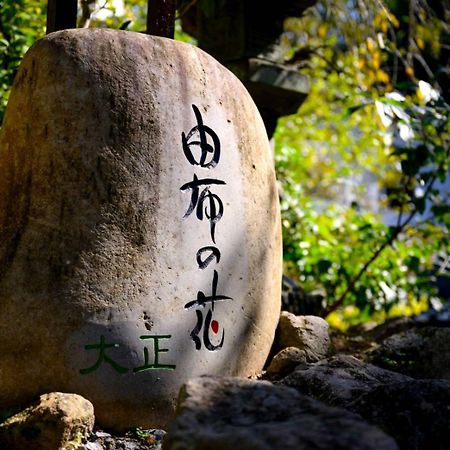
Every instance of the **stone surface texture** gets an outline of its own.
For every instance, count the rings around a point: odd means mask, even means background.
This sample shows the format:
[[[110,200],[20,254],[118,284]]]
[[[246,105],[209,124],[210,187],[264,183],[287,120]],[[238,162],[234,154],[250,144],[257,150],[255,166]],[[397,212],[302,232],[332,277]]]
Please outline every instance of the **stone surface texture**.
[[[389,319],[382,323],[373,327],[361,336],[365,339],[370,340],[377,342],[380,342],[389,337],[395,334],[407,331],[413,328],[416,328],[419,324],[414,318],[408,317],[398,317]]]
[[[339,355],[308,366],[300,366],[278,383],[298,390],[299,393],[308,395],[331,406],[340,407],[360,415],[369,422],[378,426],[395,439],[401,450],[446,450],[450,437],[450,408],[450,382],[446,380],[417,380],[405,375],[371,365],[347,355]]]
[[[306,354],[305,350],[302,350],[296,347],[287,347],[279,352],[275,355],[267,368],[267,372],[269,375],[280,376],[285,375],[293,370],[299,364],[307,362]]]
[[[413,380],[382,384],[362,395],[347,405],[347,409],[360,415],[369,422],[377,425],[395,439],[401,450],[448,450],[450,439],[450,381],[444,380]]]
[[[227,378],[202,377],[189,381],[181,390],[177,417],[170,427],[163,445],[164,450],[299,450],[367,450],[398,449],[393,439],[375,427],[366,423],[358,416],[339,408],[332,408],[306,396],[301,395],[293,389],[274,385],[269,382]]]
[[[349,355],[338,355],[308,366],[299,366],[290,374],[281,380],[280,384],[295,388],[301,393],[311,396],[333,406],[345,406],[363,394],[368,392],[381,384],[411,380],[409,377],[365,363]]]
[[[316,316],[296,316],[290,312],[283,311],[280,316],[279,325],[277,332],[276,349],[281,350],[287,347],[296,347],[303,351],[305,356],[305,360],[309,362],[315,362],[320,360],[326,358],[330,351],[330,347],[329,326],[325,320]]]
[[[179,387],[190,377],[205,374],[252,376],[261,370],[269,352],[280,313],[281,243],[278,197],[269,145],[261,118],[248,93],[234,75],[202,51],[188,44],[132,32],[94,29],[77,29],[52,33],[34,45],[25,56],[15,80],[0,137],[0,409],[26,402],[45,392],[60,391],[77,392],[93,402],[100,426],[119,428],[138,426],[149,428],[162,427],[172,417]],[[204,246],[215,246],[222,254],[201,271],[195,253]],[[203,307],[185,308],[189,302],[215,295],[233,299],[209,302]],[[202,184],[197,188],[180,189],[196,179],[219,180],[227,184]],[[182,147],[182,132],[186,138],[195,163],[190,163]],[[205,167],[217,156],[214,132],[222,147],[218,164]],[[199,351],[190,336],[200,320]],[[204,155],[194,143],[202,140],[200,130],[205,130]],[[214,351],[223,337],[223,347]],[[205,335],[211,342],[208,350]]]
[[[91,433],[94,425],[94,409],[91,403],[79,395],[62,393],[52,393],[39,396],[39,401],[11,417],[0,425],[0,448],[4,450],[72,450],[85,438]]]
[[[450,327],[425,327],[423,328],[417,328],[401,333],[395,334],[382,341],[379,347],[372,350],[367,354],[367,360],[381,367],[400,372],[415,378],[427,378],[450,379]]]

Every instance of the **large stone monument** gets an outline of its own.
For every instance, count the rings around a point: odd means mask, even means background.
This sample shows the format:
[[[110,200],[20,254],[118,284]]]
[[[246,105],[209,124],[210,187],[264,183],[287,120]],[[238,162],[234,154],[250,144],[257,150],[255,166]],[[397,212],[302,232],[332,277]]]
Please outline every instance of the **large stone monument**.
[[[179,386],[193,375],[210,374],[251,376],[261,370],[271,345],[280,310],[281,246],[277,191],[267,137],[256,107],[238,79],[203,51],[180,42],[123,31],[79,29],[54,33],[35,44],[25,57],[15,81],[0,138],[0,408],[28,401],[47,391],[78,392],[93,402],[98,420],[104,427],[163,426],[172,415]]]

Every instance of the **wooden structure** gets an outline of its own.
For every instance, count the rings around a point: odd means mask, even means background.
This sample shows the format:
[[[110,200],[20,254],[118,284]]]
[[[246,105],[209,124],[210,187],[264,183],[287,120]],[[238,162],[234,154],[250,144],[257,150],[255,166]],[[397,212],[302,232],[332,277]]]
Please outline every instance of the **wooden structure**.
[[[148,9],[146,33],[158,36],[174,38],[174,27],[176,4],[176,0],[148,0]],[[70,28],[77,28],[77,18],[78,0],[48,0],[47,21],[47,34],[52,32]]]
[[[188,0],[180,0],[178,9],[188,11],[181,18],[182,28],[197,39],[199,47],[215,58],[239,77],[253,98],[262,116],[270,137],[273,133],[279,117],[295,113],[310,91],[309,79],[295,67],[285,61],[283,49],[278,43],[283,32],[283,22],[288,17],[300,17],[306,9],[316,3],[316,0],[283,0],[279,2],[268,0],[220,0],[207,14],[198,2],[193,4]]]

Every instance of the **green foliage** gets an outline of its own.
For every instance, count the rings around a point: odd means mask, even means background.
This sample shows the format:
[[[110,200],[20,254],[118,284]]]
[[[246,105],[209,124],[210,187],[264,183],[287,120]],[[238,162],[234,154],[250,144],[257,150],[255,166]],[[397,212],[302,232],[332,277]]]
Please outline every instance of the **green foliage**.
[[[127,433],[127,436],[144,440],[147,438],[152,436],[150,430],[146,430],[139,427],[138,427],[131,430]]]
[[[156,442],[156,439],[154,435],[151,430],[147,430],[137,427],[127,432],[126,435],[127,436],[132,438],[141,440],[141,441],[149,446],[153,446]]]
[[[326,289],[330,323],[343,328],[363,320],[384,318],[386,314],[417,313],[426,308],[428,303],[436,294],[432,285],[433,259],[438,253],[449,254],[449,202],[436,187],[438,181],[444,182],[449,170],[448,127],[449,106],[443,99],[437,79],[428,76],[427,81],[416,79],[415,73],[427,74],[422,65],[439,67],[440,50],[437,43],[443,40],[444,27],[438,18],[417,5],[412,15],[417,21],[414,29],[406,28],[417,44],[414,48],[401,46],[408,41],[402,22],[379,1],[351,2],[336,0],[318,3],[303,19],[289,19],[285,25],[287,32],[285,38],[286,60],[311,77],[311,92],[298,114],[280,120],[275,138],[277,171],[281,186],[285,270],[308,291],[321,286]],[[397,212],[396,222],[391,226],[384,224],[376,205],[369,205],[365,184],[368,179],[386,193],[380,205]],[[338,203],[347,189],[353,201],[346,206]],[[419,47],[425,48],[434,45],[434,54],[423,56]],[[416,60],[421,61],[421,67],[413,67]]]
[[[86,0],[89,5],[89,10],[91,14],[88,22],[81,17],[79,23],[80,26],[87,26],[97,28],[125,29],[129,31],[143,32],[146,28],[147,8],[147,0],[126,0],[122,3],[114,0],[101,1],[95,0]],[[196,43],[195,39],[182,31],[181,27],[180,20],[176,20],[175,25],[175,39],[192,44]],[[116,7],[121,3],[122,8]]]
[[[2,122],[13,81],[21,60],[28,49],[34,42],[45,35],[47,0],[0,0],[0,126]],[[88,27],[122,29],[141,32],[146,29],[147,5],[147,0],[127,0],[123,2],[123,8],[120,2],[113,0],[81,0],[79,3],[78,22],[79,27]],[[181,30],[180,20],[176,20],[175,39],[194,44],[195,40]]]
[[[129,31],[144,31],[146,28],[147,2],[142,0],[127,0],[123,2],[118,2],[114,0],[84,0],[88,7],[85,13],[81,12],[79,23],[79,27],[105,28],[118,29],[125,29]]]
[[[14,1],[6,0],[0,0],[0,54],[2,55],[0,61],[0,124],[2,122],[11,86],[21,60],[26,51],[38,38],[43,36],[45,32],[45,13],[46,1],[40,0],[18,0]]]
[[[202,10],[206,17],[212,17],[217,16],[218,13],[225,3],[225,0],[198,0],[198,5]]]

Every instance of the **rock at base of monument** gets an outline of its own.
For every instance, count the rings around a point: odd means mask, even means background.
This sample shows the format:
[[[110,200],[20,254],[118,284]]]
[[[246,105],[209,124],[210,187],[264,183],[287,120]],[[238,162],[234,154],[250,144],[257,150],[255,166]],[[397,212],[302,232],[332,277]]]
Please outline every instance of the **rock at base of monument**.
[[[270,376],[276,376],[278,377],[286,375],[294,370],[297,365],[304,363],[304,364],[308,363],[306,352],[296,347],[286,347],[275,355],[269,365],[267,369],[267,374]]]
[[[279,351],[289,347],[295,347],[303,351],[306,362],[315,362],[325,358],[329,355],[331,347],[331,342],[329,334],[329,325],[323,318],[316,316],[297,316],[286,311],[282,311],[279,322],[277,333],[277,337],[274,347]]]
[[[333,450],[337,449],[354,450],[398,450],[395,441],[376,427],[369,424],[356,415],[339,408],[332,408],[299,393],[293,389],[274,385],[265,381],[254,381],[234,378],[202,377],[188,382],[181,390],[178,416],[170,427],[163,446],[164,450],[209,450],[213,449],[230,450]]]
[[[424,327],[422,328],[415,328],[402,333],[394,334],[390,336],[381,342],[380,346],[368,352],[366,356],[368,361],[381,367],[399,372],[415,378],[423,378],[450,379],[450,327]]]
[[[348,355],[338,355],[308,366],[300,366],[278,383],[296,389],[299,393],[308,395],[329,405],[340,407],[361,415],[364,419],[378,426],[395,439],[402,450],[418,450],[422,449],[447,450],[449,437],[450,412],[448,406],[450,402],[450,380],[416,380],[405,375],[368,364]]]
[[[309,395],[330,405],[345,407],[361,395],[370,391],[381,384],[406,381],[412,379],[401,374],[380,368],[371,364],[365,363],[350,355],[337,355],[313,364],[298,366],[293,372],[281,380],[280,384],[298,389],[301,393]]]
[[[257,109],[239,80],[210,56],[188,44],[132,32],[98,29],[77,29],[51,33],[28,50],[17,74],[0,134],[0,408],[27,402],[46,391],[78,392],[94,404],[99,425],[118,429],[163,427],[173,415],[179,387],[191,377],[206,374],[251,376],[261,371],[272,344],[280,310],[281,240],[277,188],[267,135]]]
[[[39,401],[9,418],[0,425],[0,448],[6,450],[55,450],[76,448],[92,431],[95,422],[93,405],[88,401],[77,394],[51,393],[40,396]]]
[[[395,439],[401,450],[448,450],[450,439],[450,381],[444,380],[414,380],[403,381],[380,385],[358,398],[348,405],[348,409],[360,415],[370,422],[376,424]]]

